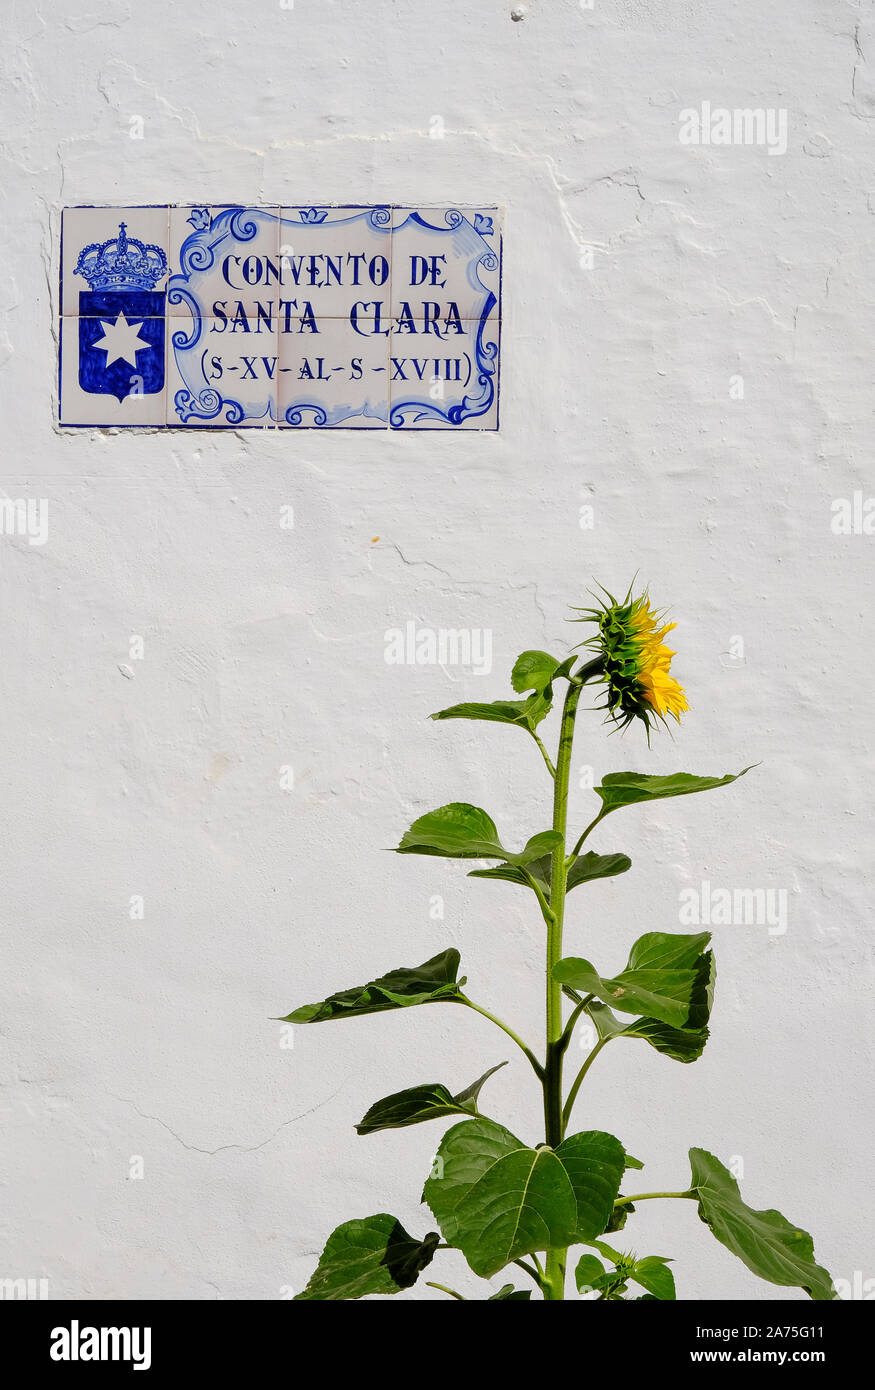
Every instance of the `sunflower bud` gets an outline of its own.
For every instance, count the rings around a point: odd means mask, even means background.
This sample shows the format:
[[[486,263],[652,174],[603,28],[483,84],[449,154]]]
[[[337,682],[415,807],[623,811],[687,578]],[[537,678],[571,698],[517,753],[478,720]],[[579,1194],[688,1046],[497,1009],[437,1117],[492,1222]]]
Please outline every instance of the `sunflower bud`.
[[[675,654],[662,640],[677,624],[663,622],[664,614],[653,611],[647,591],[632,599],[630,589],[621,604],[604,590],[609,603],[599,600],[599,608],[576,610],[584,616],[574,621],[594,622],[598,632],[581,644],[601,657],[601,678],[606,688],[605,708],[609,717],[623,729],[637,718],[644,723],[648,737],[657,717],[665,723],[667,714],[679,722],[681,713],[689,708],[684,690],[670,673],[671,659]]]

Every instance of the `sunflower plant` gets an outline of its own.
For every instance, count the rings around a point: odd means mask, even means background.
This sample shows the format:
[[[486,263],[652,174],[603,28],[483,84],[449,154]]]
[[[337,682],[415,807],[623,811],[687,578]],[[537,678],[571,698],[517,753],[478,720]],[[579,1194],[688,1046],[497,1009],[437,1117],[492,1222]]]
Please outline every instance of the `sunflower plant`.
[[[689,1149],[690,1172],[675,1191],[638,1191],[630,1175],[644,1166],[615,1135],[599,1130],[574,1130],[571,1121],[583,1082],[600,1053],[617,1039],[642,1039],[666,1058],[688,1064],[700,1057],[707,1042],[715,976],[709,933],[646,932],[634,942],[624,965],[612,959],[606,973],[587,959],[562,954],[567,895],[589,882],[629,871],[628,855],[591,849],[586,843],[605,819],[623,807],[728,786],[751,769],[723,776],[608,774],[594,790],[599,802],[595,815],[575,839],[567,828],[569,776],[578,706],[585,691],[600,687],[607,721],[623,729],[638,720],[648,735],[689,709],[684,691],[670,671],[673,652],[664,642],[674,625],[653,609],[648,595],[630,593],[620,603],[607,592],[594,608],[576,610],[591,629],[583,653],[560,660],[540,650],[524,651],[513,666],[511,684],[518,699],[459,704],[432,715],[436,720],[465,719],[516,725],[536,742],[552,784],[552,823],[515,852],[504,846],[491,816],[468,803],[451,803],[418,818],[402,837],[396,852],[493,863],[470,870],[471,877],[508,881],[530,892],[545,926],[546,1034],[540,1051],[465,991],[458,951],[450,947],[416,967],[402,967],[287,1014],[284,1022],[309,1024],[436,1004],[474,1009],[514,1042],[533,1072],[543,1096],[544,1134],[534,1141],[518,1137],[481,1109],[481,1093],[497,1066],[466,1085],[427,1082],[377,1100],[355,1127],[360,1135],[450,1118],[422,1193],[440,1231],[414,1236],[388,1212],[345,1222],[333,1231],[300,1300],[346,1300],[409,1289],[446,1248],[461,1251],[472,1271],[487,1281],[507,1270],[526,1284],[505,1283],[483,1294],[489,1300],[565,1299],[569,1287],[569,1251],[580,1246],[572,1272],[577,1293],[601,1300],[676,1298],[675,1281],[666,1256],[631,1252],[626,1224],[644,1200],[693,1201],[711,1234],[766,1282],[803,1289],[815,1301],[835,1297],[830,1275],[814,1261],[812,1237],[774,1209],[756,1211],[744,1203],[735,1178],[719,1159],[703,1147]],[[594,1028],[595,1044],[577,1071],[566,1079],[565,1064],[576,1026],[586,1017]],[[552,756],[537,731],[561,691],[562,710],[558,744]],[[426,1282],[455,1299],[463,1297],[436,1277]]]

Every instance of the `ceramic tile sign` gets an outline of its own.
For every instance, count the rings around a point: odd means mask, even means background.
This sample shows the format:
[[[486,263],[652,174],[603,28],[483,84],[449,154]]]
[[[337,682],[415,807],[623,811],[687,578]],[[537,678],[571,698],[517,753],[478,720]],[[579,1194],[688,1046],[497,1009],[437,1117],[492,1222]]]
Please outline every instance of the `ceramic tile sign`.
[[[501,312],[502,226],[499,208],[368,206],[253,207],[219,205],[65,209],[62,216],[60,309],[59,422],[64,427],[469,429],[497,430]]]

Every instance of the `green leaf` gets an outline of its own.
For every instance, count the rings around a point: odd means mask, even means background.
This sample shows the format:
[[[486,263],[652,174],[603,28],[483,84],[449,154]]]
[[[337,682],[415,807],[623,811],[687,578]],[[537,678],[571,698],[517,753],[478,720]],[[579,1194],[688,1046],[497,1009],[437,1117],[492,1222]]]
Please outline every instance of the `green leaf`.
[[[620,1206],[614,1208],[608,1224],[605,1228],[605,1233],[614,1233],[620,1231],[625,1226],[629,1215],[634,1213],[636,1209],[633,1203],[627,1202]]]
[[[453,1114],[476,1115],[479,1091],[489,1076],[507,1063],[503,1062],[490,1069],[464,1090],[454,1097],[442,1083],[425,1084],[393,1094],[375,1103],[355,1128],[360,1136],[391,1128],[404,1127]]]
[[[616,1266],[624,1257],[620,1253],[605,1243],[599,1240],[593,1240],[589,1243],[593,1248],[597,1249],[602,1256]]]
[[[383,1213],[365,1219],[346,1222],[337,1228],[328,1239],[317,1268],[303,1292],[297,1295],[295,1301],[353,1300],[371,1294],[393,1294],[413,1285],[421,1272],[431,1261],[441,1237],[433,1232],[420,1241],[411,1236],[394,1216]]]
[[[397,849],[398,853],[413,853],[453,858],[500,859],[515,865],[525,865],[549,852],[562,840],[558,832],[550,830],[532,836],[521,853],[509,852],[500,842],[495,824],[484,810],[465,803],[451,803],[419,817],[403,836]]]
[[[488,1078],[508,1063],[503,1061],[489,1069],[455,1097],[457,1103],[466,1107],[471,1106],[472,1112],[476,1114],[476,1107],[480,1091]]]
[[[677,1029],[652,1018],[640,1018],[620,1031],[622,1036],[633,1038],[641,1038],[647,1041],[658,1051],[675,1060],[685,1063],[693,1062],[701,1056],[710,1034],[707,1026],[695,1029]]]
[[[606,1272],[600,1260],[594,1255],[584,1254],[580,1258],[575,1269],[575,1281],[578,1292],[583,1293],[592,1289],[600,1288],[605,1277]]]
[[[600,1131],[585,1131],[565,1138],[554,1152],[571,1179],[578,1207],[576,1240],[590,1240],[605,1230],[613,1212],[613,1206],[628,1159],[622,1144],[610,1134]]]
[[[511,1283],[503,1286],[499,1291],[491,1296],[487,1301],[511,1300],[526,1301],[531,1300],[531,1290],[526,1289],[522,1290],[515,1289]]]
[[[737,780],[755,765],[750,765],[737,774],[728,774],[721,777],[699,777],[685,772],[668,776],[655,776],[630,772],[622,772],[605,775],[600,786],[595,788],[603,803],[603,814],[623,806],[640,802],[695,793],[727,785]]]
[[[284,1017],[282,1021],[303,1024],[356,1016],[433,1002],[451,1002],[460,998],[465,979],[456,980],[460,960],[459,953],[455,948],[449,948],[418,967],[397,969],[364,985],[345,990],[332,995],[320,1003],[302,1006]]]
[[[472,877],[503,880],[515,883],[525,887],[531,887],[525,873],[520,869],[510,864],[499,864],[486,869],[469,871],[467,876]],[[528,872],[537,881],[543,892],[549,892],[549,882],[544,879],[542,867],[544,859],[534,861],[527,866]]]
[[[600,878],[611,877],[627,872],[631,867],[631,860],[627,855],[620,853],[600,855],[590,851],[582,855],[577,856],[567,872],[566,887],[568,891],[582,883]]]
[[[661,1301],[676,1300],[675,1282],[672,1272],[667,1267],[666,1260],[662,1257],[651,1256],[635,1261],[633,1272],[628,1276]]]
[[[654,1256],[637,1259],[631,1255],[623,1255],[602,1242],[595,1240],[590,1243],[614,1266],[613,1270],[605,1271],[597,1257],[584,1254],[576,1268],[575,1277],[578,1291],[583,1292],[589,1289],[610,1290],[615,1286],[625,1287],[625,1281],[633,1279],[657,1299],[674,1300],[676,1296],[673,1276],[666,1266],[667,1258]]]
[[[566,892],[584,882],[600,878],[613,876],[626,872],[632,865],[628,856],[619,853],[604,855],[588,852],[576,857],[567,873]],[[487,869],[471,871],[468,876],[485,878],[502,879],[530,888],[526,875],[512,865],[498,865]],[[552,860],[549,855],[527,864],[528,871],[536,880],[544,893],[549,893],[552,879]]]
[[[521,701],[501,700],[487,703],[465,702],[434,713],[430,717],[435,720],[466,719],[507,724],[520,727],[532,733],[550,710],[550,702],[537,695]]]
[[[532,1150],[501,1126],[491,1121],[475,1120],[454,1126],[444,1137],[437,1154],[433,1172],[425,1184],[423,1199],[428,1203],[448,1243],[461,1248],[474,1272],[490,1278],[514,1258],[553,1246],[566,1246],[573,1241],[577,1210],[572,1184],[552,1149]]]
[[[509,856],[509,862],[520,865],[526,865],[540,860],[551,853],[562,841],[561,832],[549,830],[544,832],[540,832],[529,839],[521,854]]]
[[[676,1028],[699,1027],[708,1015],[711,994],[712,962],[711,954],[703,949],[710,940],[710,932],[691,935],[647,933],[633,945],[627,966],[616,978],[601,978],[588,960],[570,957],[557,962],[552,976],[561,983],[584,993],[591,993],[622,1012],[642,1014]]]
[[[514,725],[533,733],[550,710],[552,702],[552,681],[556,676],[568,674],[575,658],[570,658],[562,665],[548,654],[540,651],[523,652],[514,664],[511,680],[513,688],[517,693],[534,692],[522,701],[502,700],[484,703],[464,702],[432,714],[431,719],[440,720],[461,718]]]
[[[704,1023],[697,1028],[677,1029],[654,1018],[640,1017],[630,1023],[620,1020],[603,1002],[593,1001],[586,1009],[595,1026],[600,1040],[622,1037],[645,1039],[659,1052],[683,1063],[689,1063],[699,1058],[710,1035],[708,1027]],[[713,989],[705,989],[705,1002],[709,1014]],[[712,953],[708,953],[710,958],[711,986],[716,973]]]
[[[532,690],[539,694],[549,691],[553,680],[560,666],[559,661],[543,651],[531,650],[522,653],[517,659],[512,670],[511,683],[514,690],[519,693]]]
[[[693,1148],[689,1151],[692,1173],[691,1189],[697,1197],[699,1216],[711,1229],[714,1235],[756,1275],[776,1285],[800,1287],[815,1301],[828,1301],[836,1297],[831,1278],[827,1271],[815,1263],[812,1237],[807,1232],[793,1225],[777,1210],[755,1211],[743,1202],[736,1180],[718,1159],[703,1149]]]
[[[483,1118],[457,1124],[445,1134],[423,1193],[448,1243],[461,1249],[474,1272],[490,1278],[514,1258],[554,1246],[563,1247],[599,1234],[610,1219],[626,1159],[622,1145],[612,1136],[598,1131],[572,1135],[556,1148],[529,1148],[502,1126]]]

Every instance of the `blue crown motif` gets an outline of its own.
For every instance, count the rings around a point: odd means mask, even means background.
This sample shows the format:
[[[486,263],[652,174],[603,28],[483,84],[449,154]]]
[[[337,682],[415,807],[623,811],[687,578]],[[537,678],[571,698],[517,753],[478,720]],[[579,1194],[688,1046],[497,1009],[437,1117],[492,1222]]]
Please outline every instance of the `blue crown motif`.
[[[158,281],[168,272],[166,253],[159,247],[127,236],[126,224],[123,220],[119,225],[119,236],[100,244],[91,244],[81,250],[74,273],[84,276],[93,290],[121,288],[152,290]]]

